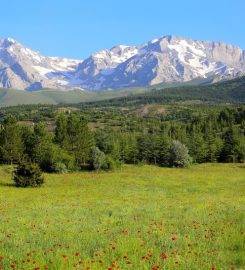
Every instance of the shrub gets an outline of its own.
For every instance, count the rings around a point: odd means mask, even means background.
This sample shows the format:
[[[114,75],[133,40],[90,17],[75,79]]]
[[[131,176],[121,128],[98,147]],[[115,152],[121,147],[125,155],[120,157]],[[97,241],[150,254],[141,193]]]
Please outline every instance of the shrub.
[[[58,163],[54,163],[53,166],[52,171],[56,173],[66,173],[68,171],[66,166],[65,164],[61,162],[56,162]]]
[[[107,155],[97,147],[93,147],[91,150],[91,164],[92,168],[98,171],[99,170],[106,170],[106,171],[110,170],[114,170],[119,167],[121,165],[119,161],[115,161],[112,156]]]
[[[102,169],[103,166],[106,160],[106,156],[105,156],[104,152],[100,151],[98,147],[93,147],[91,150],[92,165],[94,169],[98,171],[98,170]]]
[[[14,171],[13,174],[13,179],[17,187],[37,187],[41,186],[44,182],[44,178],[40,169],[38,165],[34,163],[21,162]]]
[[[42,170],[46,172],[53,173],[53,172],[58,173],[63,173],[63,171],[65,166],[66,170],[73,171],[75,168],[75,158],[64,150],[64,149],[59,148],[61,147],[55,145],[51,145],[47,150],[40,161],[39,160],[39,165]],[[62,165],[63,169],[60,169]]]
[[[106,156],[104,163],[102,165],[101,169],[106,170],[113,170],[117,169],[121,165],[119,161],[115,161],[111,156]]]
[[[185,145],[178,141],[173,141],[170,147],[170,158],[169,162],[171,167],[186,167],[190,165],[192,161],[192,159],[189,154],[188,148]]]

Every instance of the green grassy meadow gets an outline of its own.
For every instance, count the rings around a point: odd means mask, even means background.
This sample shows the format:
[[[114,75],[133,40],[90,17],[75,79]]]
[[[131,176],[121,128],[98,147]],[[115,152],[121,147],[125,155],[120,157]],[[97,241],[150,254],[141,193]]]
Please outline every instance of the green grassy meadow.
[[[43,187],[35,189],[31,188],[25,189],[17,188],[12,185],[11,176],[7,167],[0,167],[0,269],[54,269],[58,270],[81,269],[104,270],[121,269],[147,270],[168,269],[206,269],[245,269],[245,166],[240,164],[204,164],[192,166],[188,169],[176,169],[160,168],[152,166],[123,166],[119,171],[107,173],[86,172],[57,175],[53,174],[45,175],[46,182]]]

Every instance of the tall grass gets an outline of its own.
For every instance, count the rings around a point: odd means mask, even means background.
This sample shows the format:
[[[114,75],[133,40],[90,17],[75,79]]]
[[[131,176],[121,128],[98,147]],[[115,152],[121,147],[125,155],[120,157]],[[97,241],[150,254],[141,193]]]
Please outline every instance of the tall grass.
[[[108,173],[75,173],[60,175],[51,174],[45,175],[46,183],[42,188],[32,189],[20,189],[11,185],[11,176],[6,167],[0,167],[0,269],[91,269],[99,270],[104,269],[132,269],[136,270],[163,269],[245,269],[245,167],[241,165],[225,164],[206,164],[192,167],[188,169],[168,169],[149,166],[138,167],[134,166],[125,166],[120,171]]]

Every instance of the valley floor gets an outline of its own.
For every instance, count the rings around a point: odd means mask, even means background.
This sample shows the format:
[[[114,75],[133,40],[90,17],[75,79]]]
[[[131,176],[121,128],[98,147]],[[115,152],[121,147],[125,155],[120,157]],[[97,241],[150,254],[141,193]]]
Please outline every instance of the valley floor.
[[[46,182],[43,187],[35,189],[18,189],[13,186],[8,167],[0,167],[0,269],[55,269],[59,270],[80,269],[105,270],[114,269],[154,270],[159,269],[218,269],[245,269],[245,166],[240,164],[203,164],[194,166],[188,169],[176,169],[160,168],[152,166],[125,166],[117,172],[103,173],[88,172],[57,175],[53,174],[45,175]]]

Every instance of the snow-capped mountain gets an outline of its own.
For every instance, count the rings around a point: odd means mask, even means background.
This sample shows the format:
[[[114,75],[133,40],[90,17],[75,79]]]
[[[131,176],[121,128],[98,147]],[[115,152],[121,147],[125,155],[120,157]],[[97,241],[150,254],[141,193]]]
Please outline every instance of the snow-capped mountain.
[[[197,41],[171,36],[167,36],[156,39],[137,47],[121,47],[116,47],[109,51],[103,51],[94,55],[80,64],[76,72],[76,77],[80,79],[82,87],[91,89],[112,88],[119,88],[133,86],[143,86],[169,82],[184,82],[199,78],[208,78],[210,77],[219,79],[235,77],[245,73],[245,51],[239,48],[219,42],[209,42]],[[115,54],[115,48],[117,49]]]
[[[72,75],[81,61],[62,58],[50,57],[46,57],[37,52],[27,48],[15,40],[10,38],[0,40],[0,87],[20,89],[35,90],[45,88],[68,88],[71,81],[73,82],[73,75]]]
[[[68,90],[73,88],[96,89],[114,89],[135,86],[147,86],[161,83],[180,82],[190,81],[199,78],[214,78],[217,80],[236,77],[245,74],[245,51],[237,47],[220,42],[215,42],[199,41],[173,36],[165,36],[138,46],[126,46],[122,45],[116,46],[109,50],[103,50],[94,54],[84,61],[65,59],[66,58],[44,57],[39,53],[25,47],[16,41],[11,39],[6,39],[0,40],[0,86],[4,87],[22,89],[32,90],[44,88],[58,88]]]
[[[94,54],[90,57],[82,62],[78,67],[75,73],[75,77],[77,81],[79,81],[81,85],[86,86],[83,88],[90,89],[95,89],[108,88],[103,86],[103,82],[108,78],[110,78],[110,75],[114,74],[117,67],[139,53],[138,47],[120,45],[114,47],[110,50],[103,50],[98,52]]]

